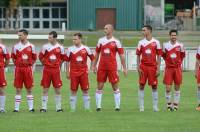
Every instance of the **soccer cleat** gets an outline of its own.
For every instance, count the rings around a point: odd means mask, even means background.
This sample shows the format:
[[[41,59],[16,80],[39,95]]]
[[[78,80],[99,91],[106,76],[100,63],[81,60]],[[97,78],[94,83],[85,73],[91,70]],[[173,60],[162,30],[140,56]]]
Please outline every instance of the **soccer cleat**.
[[[96,111],[99,112],[101,111],[101,108],[97,108]]]
[[[63,112],[63,109],[59,109],[57,110],[55,111],[57,112]]]
[[[173,110],[173,111],[177,112],[175,111],[178,111],[178,107],[174,107]]]
[[[16,113],[20,111],[18,110],[13,110],[13,112],[17,112]]]
[[[120,110],[120,108],[115,108],[115,111],[119,112]]]
[[[153,110],[155,112],[159,112],[159,109],[156,107],[154,107]]]
[[[41,114],[42,113],[47,112],[47,110],[45,109],[40,109]]]
[[[2,109],[1,111],[0,109],[0,113],[5,113],[6,111]]]
[[[200,103],[196,108],[197,111],[200,111]]]
[[[138,110],[141,112],[144,112],[144,107],[142,107]]]
[[[30,110],[28,111],[32,113],[36,111],[34,109],[30,109],[32,110]]]
[[[167,111],[173,111],[172,107],[167,107]]]

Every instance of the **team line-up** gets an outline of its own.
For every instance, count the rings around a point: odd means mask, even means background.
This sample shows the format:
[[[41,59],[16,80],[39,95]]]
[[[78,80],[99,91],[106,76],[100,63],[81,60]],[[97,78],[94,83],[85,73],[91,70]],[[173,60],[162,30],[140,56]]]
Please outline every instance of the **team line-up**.
[[[44,44],[38,56],[37,56],[34,45],[27,40],[28,32],[25,28],[18,31],[19,42],[13,46],[11,56],[8,52],[4,44],[0,44],[0,113],[5,113],[5,104],[6,100],[5,89],[7,85],[5,74],[5,67],[8,66],[11,57],[15,65],[14,74],[14,86],[16,90],[15,103],[13,112],[19,112],[19,109],[21,101],[21,96],[23,85],[26,89],[29,112],[35,112],[33,105],[34,97],[32,93],[33,83],[33,71],[32,67],[38,57],[43,66],[41,85],[43,87],[42,102],[42,106],[39,112],[47,112],[48,93],[50,85],[52,84],[55,90],[55,94],[56,112],[63,112],[61,105],[61,92],[62,82],[60,72],[60,65],[66,60],[66,75],[70,82],[71,95],[70,96],[70,111],[73,112],[76,110],[77,92],[79,85],[83,93],[83,98],[84,108],[86,111],[90,111],[90,97],[88,93],[89,87],[87,59],[89,57],[91,61],[91,70],[97,75],[96,104],[96,112],[102,111],[102,107],[101,103],[104,84],[108,78],[113,90],[115,106],[115,111],[120,111],[120,100],[119,77],[117,69],[116,54],[119,54],[124,75],[126,76],[128,72],[125,63],[124,50],[119,40],[114,37],[113,34],[114,30],[112,24],[107,24],[104,28],[105,36],[99,39],[96,48],[95,56],[88,47],[82,44],[82,33],[75,33],[73,36],[73,45],[65,50],[62,45],[57,42],[57,33],[54,31],[50,32],[48,36],[48,43]],[[160,73],[160,61],[162,56],[165,62],[164,76],[163,81],[166,87],[165,86],[166,109],[169,111],[177,111],[180,99],[180,86],[182,82],[182,70],[181,66],[185,55],[184,45],[177,40],[178,30],[170,30],[169,35],[169,41],[165,43],[161,46],[158,40],[152,37],[152,27],[149,25],[144,25],[142,29],[143,39],[139,41],[136,51],[137,59],[137,67],[139,78],[139,87],[138,91],[139,107],[140,112],[144,112],[144,90],[146,82],[152,87],[153,109],[155,112],[159,111],[158,104],[158,95],[157,88],[158,82],[157,78]],[[196,110],[200,111],[200,72],[199,68],[200,62],[200,48],[198,48],[196,55],[196,59],[195,76],[197,80],[198,90],[197,89],[198,100],[198,104]],[[172,95],[171,88],[174,84],[174,96],[172,101]],[[97,61],[98,62],[98,68],[97,69]]]

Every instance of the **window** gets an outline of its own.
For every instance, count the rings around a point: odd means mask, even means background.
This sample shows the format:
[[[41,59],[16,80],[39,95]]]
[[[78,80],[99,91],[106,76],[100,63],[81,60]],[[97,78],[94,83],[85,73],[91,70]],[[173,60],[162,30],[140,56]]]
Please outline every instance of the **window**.
[[[14,29],[19,28],[19,24],[21,23],[17,22],[18,25],[16,25],[16,21],[13,21],[13,27]]]
[[[29,9],[23,9],[23,18],[29,18]]]
[[[52,8],[52,18],[59,18],[59,8]]]
[[[52,21],[52,28],[59,28],[59,21]]]
[[[33,28],[40,28],[40,22],[38,21],[33,21]]]
[[[60,12],[60,18],[67,18],[67,12],[66,8],[61,8],[60,10],[61,14]]]
[[[29,21],[23,21],[23,28],[29,28]]]
[[[49,9],[43,9],[43,18],[49,18]]]
[[[49,28],[49,21],[43,21],[43,28]]]
[[[0,21],[0,28],[4,28],[2,26],[2,21]]]
[[[40,18],[40,16],[39,9],[33,9],[33,18]]]

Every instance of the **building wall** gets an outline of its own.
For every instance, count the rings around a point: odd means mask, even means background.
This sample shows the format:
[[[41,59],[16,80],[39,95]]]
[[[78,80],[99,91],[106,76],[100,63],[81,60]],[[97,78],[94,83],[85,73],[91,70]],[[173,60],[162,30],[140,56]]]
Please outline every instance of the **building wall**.
[[[81,30],[96,29],[96,9],[99,8],[116,8],[116,29],[119,30],[136,30],[140,29],[143,24],[143,0],[69,0],[69,29],[72,30]]]

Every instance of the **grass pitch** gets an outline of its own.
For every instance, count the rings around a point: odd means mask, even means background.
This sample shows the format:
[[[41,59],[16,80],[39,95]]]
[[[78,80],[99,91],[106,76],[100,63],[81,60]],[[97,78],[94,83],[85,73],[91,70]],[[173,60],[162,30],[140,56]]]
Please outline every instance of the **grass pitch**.
[[[15,92],[12,85],[13,77],[13,72],[7,73],[8,86],[6,90],[7,94],[6,107],[7,113],[3,114],[0,114],[0,132],[28,132],[26,131],[34,132],[83,132],[154,132],[199,132],[199,124],[200,120],[199,115],[200,113],[194,110],[197,104],[196,91],[196,82],[192,72],[185,72],[183,76],[184,79],[181,91],[181,96],[180,109],[176,112],[170,112],[166,111],[165,106],[164,87],[162,83],[162,74],[159,78],[159,104],[160,112],[153,112],[152,107],[151,89],[147,86],[145,90],[145,111],[141,113],[138,109],[137,90],[138,85],[137,82],[137,72],[129,72],[129,76],[125,78],[120,72],[121,81],[120,79],[120,86],[122,98],[121,103],[121,112],[114,112],[114,102],[113,95],[110,84],[106,83],[103,96],[102,104],[103,108],[102,112],[95,112],[95,100],[96,78],[94,74],[90,74],[90,85],[91,107],[92,112],[85,112],[83,109],[82,95],[80,90],[78,94],[77,111],[73,113],[69,113],[69,81],[65,79],[65,75],[63,72],[62,104],[64,111],[63,113],[55,113],[54,92],[52,87],[49,92],[48,113],[40,113],[39,111],[41,104],[41,90],[40,85],[41,73],[37,72],[35,74],[35,84],[34,91],[35,105],[36,113],[29,113],[26,99],[25,90],[23,91],[22,100],[19,113],[13,113]]]

